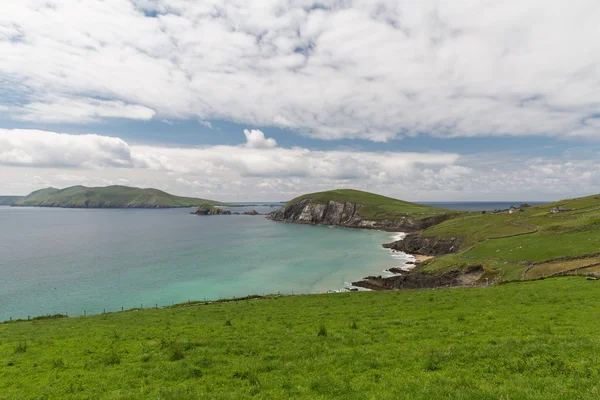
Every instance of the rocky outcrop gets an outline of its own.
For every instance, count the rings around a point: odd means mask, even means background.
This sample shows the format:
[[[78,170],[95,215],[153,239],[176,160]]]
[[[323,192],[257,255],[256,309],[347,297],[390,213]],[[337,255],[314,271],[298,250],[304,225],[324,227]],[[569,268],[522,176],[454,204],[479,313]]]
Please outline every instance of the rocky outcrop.
[[[430,256],[435,256],[455,253],[459,250],[461,242],[460,238],[450,238],[424,237],[414,234],[410,234],[401,240],[386,244],[383,245],[384,248],[388,248],[392,250],[399,251],[410,254],[416,254]]]
[[[404,273],[400,275],[390,277],[374,276],[367,277],[360,281],[351,283],[354,286],[375,290],[421,289],[445,287],[456,287],[467,286],[479,283],[485,272],[484,268],[480,264],[467,267],[464,271],[454,270],[438,275],[429,275],[421,273]]]
[[[447,214],[440,214],[429,217],[419,218],[409,215],[388,219],[369,220],[360,216],[359,209],[364,206],[358,203],[331,201],[324,203],[314,202],[309,197],[293,204],[285,206],[279,210],[269,214],[268,218],[275,221],[303,224],[312,224],[335,225],[346,227],[384,230],[391,231],[418,231],[439,223],[448,218]]]
[[[261,215],[255,210],[251,210],[243,212],[243,215]]]
[[[203,204],[198,207],[196,211],[195,211],[190,214],[201,215],[231,215],[232,213],[231,211],[227,210],[223,210],[217,207],[212,206],[205,204]]]

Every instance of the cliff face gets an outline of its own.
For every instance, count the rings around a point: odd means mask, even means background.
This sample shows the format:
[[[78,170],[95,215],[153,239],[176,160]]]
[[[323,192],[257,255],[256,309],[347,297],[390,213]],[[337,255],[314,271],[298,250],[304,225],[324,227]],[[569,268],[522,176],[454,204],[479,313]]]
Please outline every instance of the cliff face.
[[[370,220],[362,218],[358,212],[362,205],[358,203],[348,202],[329,201],[326,204],[322,203],[313,202],[309,197],[291,205],[286,206],[279,210],[269,214],[268,218],[275,221],[303,224],[312,224],[335,225],[347,227],[385,230],[392,231],[414,231],[421,230],[441,222],[448,217],[442,214],[422,219],[418,219],[407,215],[392,219],[378,220]]]
[[[459,250],[460,244],[460,240],[456,238],[445,239],[433,237],[422,237],[418,235],[412,234],[406,236],[404,239],[383,245],[384,248],[388,248],[393,250],[400,251],[410,254],[417,254],[429,256],[435,256],[455,253]]]

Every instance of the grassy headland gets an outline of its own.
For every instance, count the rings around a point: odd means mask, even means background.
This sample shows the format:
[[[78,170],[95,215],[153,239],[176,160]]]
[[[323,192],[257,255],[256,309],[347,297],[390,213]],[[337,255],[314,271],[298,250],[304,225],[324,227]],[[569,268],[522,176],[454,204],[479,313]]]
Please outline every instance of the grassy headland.
[[[0,324],[0,400],[39,398],[51,399],[88,398],[132,399],[267,399],[286,398],[309,399],[491,399],[572,399],[597,398],[599,394],[600,360],[599,321],[597,317],[600,282],[577,277],[561,277],[543,280],[513,283],[486,288],[350,293],[285,297],[225,303],[123,312],[85,317],[51,319]]]
[[[585,266],[593,267],[598,261],[596,256],[600,251],[600,195],[571,199],[535,207],[524,208],[523,211],[494,213],[463,213],[423,231],[420,236],[427,238],[458,238],[462,241],[459,253],[439,257],[422,268],[420,272],[438,273],[475,264],[481,264],[501,275],[504,280],[511,280],[546,276],[579,268],[578,272],[585,273]],[[549,212],[556,207],[561,207],[567,210],[556,213]],[[527,270],[536,268],[537,274],[526,274]],[[573,267],[572,259],[579,259],[578,267]]]
[[[416,217],[429,217],[436,214],[453,213],[453,211],[404,201],[372,193],[350,189],[340,189],[328,191],[306,194],[293,199],[285,205],[286,207],[294,205],[307,198],[310,198],[312,202],[326,204],[330,201],[334,201],[342,203],[352,203],[361,204],[362,206],[358,211],[358,215],[364,219],[373,220],[383,220],[396,218],[400,216],[410,215]]]
[[[48,188],[35,191],[14,203],[18,206],[53,207],[78,208],[166,208],[198,206],[202,204],[215,205],[223,205],[220,202],[206,199],[175,196],[157,189],[145,189],[123,186],[91,187],[79,186],[75,186],[63,189]]]

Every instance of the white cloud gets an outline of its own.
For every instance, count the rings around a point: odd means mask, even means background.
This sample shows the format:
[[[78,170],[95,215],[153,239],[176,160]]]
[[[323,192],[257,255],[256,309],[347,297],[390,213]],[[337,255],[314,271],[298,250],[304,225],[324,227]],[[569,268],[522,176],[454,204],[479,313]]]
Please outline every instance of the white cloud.
[[[0,165],[44,167],[83,168],[133,167],[130,148],[126,142],[118,138],[95,135],[72,135],[34,130],[14,130],[0,129]]]
[[[130,144],[119,138],[96,135],[79,135],[33,130],[14,130],[0,129],[0,165],[31,167],[96,169],[117,168],[144,169],[199,176],[230,172],[242,177],[283,177],[318,178],[348,180],[373,178],[382,172],[391,177],[406,176],[418,168],[449,166],[455,162],[459,156],[451,153],[372,152],[356,151],[313,151],[301,148],[277,148],[274,139],[264,137],[264,133],[258,130],[244,130],[248,141],[246,146],[214,146],[198,148],[180,148]]]
[[[597,152],[574,151],[555,158],[542,157],[532,158],[499,153],[487,153],[464,156],[452,153],[373,152],[351,150],[317,151],[300,148],[249,148],[245,146],[211,146],[196,148],[178,148],[130,144],[118,138],[95,135],[78,135],[26,130],[0,130],[0,194],[23,194],[47,186],[64,187],[79,184],[90,186],[121,184],[143,187],[157,187],[177,194],[209,197],[226,200],[286,200],[302,193],[348,187],[371,191],[407,200],[490,200],[509,199],[526,200],[555,199],[587,194],[600,186],[600,159]]]
[[[243,132],[246,138],[246,142],[245,146],[248,148],[276,148],[277,144],[274,138],[265,138],[264,133],[257,129],[249,130],[245,128]]]
[[[81,123],[88,123],[101,121],[104,118],[123,118],[141,120],[150,120],[156,112],[144,106],[126,104],[121,101],[106,101],[94,99],[78,99],[52,98],[42,102],[33,102],[19,108],[13,107],[14,118],[19,120],[28,121],[62,122]]]
[[[111,117],[147,119],[156,114],[160,118],[226,119],[258,126],[274,124],[324,139],[359,138],[382,141],[405,135],[429,134],[439,136],[532,135],[599,137],[600,48],[592,38],[600,37],[600,8],[595,0],[573,2],[533,0],[527,2],[354,0],[267,0],[209,0],[196,3],[184,0],[115,0],[111,1],[41,0],[0,1],[0,81],[16,89],[26,100],[24,107],[11,108],[14,118],[32,121],[88,122]]]

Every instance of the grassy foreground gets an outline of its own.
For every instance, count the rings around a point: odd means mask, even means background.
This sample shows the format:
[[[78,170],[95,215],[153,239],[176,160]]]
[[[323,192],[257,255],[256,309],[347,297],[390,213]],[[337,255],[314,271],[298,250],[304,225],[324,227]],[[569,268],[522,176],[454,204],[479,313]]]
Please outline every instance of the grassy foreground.
[[[213,200],[175,196],[157,189],[145,189],[116,185],[118,186],[96,187],[75,186],[63,189],[48,188],[35,191],[21,199],[17,200],[14,204],[20,206],[54,207],[77,208],[162,208],[198,206],[202,204],[217,205],[224,204]]]
[[[105,399],[240,399],[246,398],[357,399],[591,399],[600,397],[600,322],[597,305],[600,299],[600,282],[577,277],[559,277],[544,280],[513,283],[486,288],[350,293],[288,297],[108,314],[96,316],[0,324],[0,399],[100,398]]]

